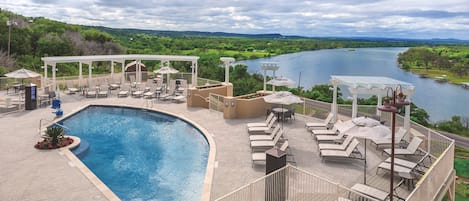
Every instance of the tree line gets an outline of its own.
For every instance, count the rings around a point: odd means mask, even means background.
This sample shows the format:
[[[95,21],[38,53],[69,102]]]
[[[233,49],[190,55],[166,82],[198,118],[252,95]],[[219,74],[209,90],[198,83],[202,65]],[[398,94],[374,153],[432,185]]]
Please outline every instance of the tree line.
[[[416,47],[410,48],[405,52],[398,54],[398,62],[403,68],[408,70],[413,69],[441,69],[446,70],[453,73],[458,76],[465,76],[469,75],[469,46],[447,46],[429,47],[423,46],[425,47]]]

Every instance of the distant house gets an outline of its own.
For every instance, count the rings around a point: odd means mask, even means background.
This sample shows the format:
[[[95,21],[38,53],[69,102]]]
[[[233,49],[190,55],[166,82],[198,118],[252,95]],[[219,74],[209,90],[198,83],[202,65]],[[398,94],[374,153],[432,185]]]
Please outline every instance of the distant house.
[[[136,61],[134,61],[126,65],[125,70],[125,76],[127,81],[131,81],[130,77],[136,78],[136,70],[137,64],[136,66]],[[142,81],[146,81],[148,78],[148,73],[145,65],[141,63],[140,63],[142,75]]]

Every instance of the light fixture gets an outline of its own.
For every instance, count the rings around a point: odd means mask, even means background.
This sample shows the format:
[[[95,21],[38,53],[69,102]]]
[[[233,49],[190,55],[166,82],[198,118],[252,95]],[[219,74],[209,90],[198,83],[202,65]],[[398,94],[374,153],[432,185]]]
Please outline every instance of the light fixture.
[[[233,101],[235,100],[231,101],[231,106],[234,107],[235,107],[235,101]]]
[[[386,96],[384,99],[383,106],[378,107],[377,109],[384,112],[391,112],[392,114],[391,137],[391,160],[390,175],[391,173],[390,180],[390,195],[389,200],[392,201],[394,196],[393,194],[394,190],[393,188],[394,176],[394,172],[395,140],[395,117],[397,110],[398,112],[397,107],[400,106],[409,105],[410,103],[411,102],[405,100],[405,97],[402,91],[402,86],[400,85],[394,90],[388,86]],[[389,96],[389,92],[391,92],[392,97]],[[399,91],[398,95],[396,93]]]
[[[393,89],[388,87],[387,90],[386,97],[384,98],[383,105],[378,107],[377,109],[381,111],[388,112],[396,113],[397,111],[397,109],[391,101],[392,101],[391,98],[394,99],[395,99],[394,94],[393,96],[394,92]],[[389,91],[390,92],[393,97],[390,97]]]
[[[225,103],[225,107],[228,107],[229,106],[229,102],[227,101],[225,101],[224,105]]]

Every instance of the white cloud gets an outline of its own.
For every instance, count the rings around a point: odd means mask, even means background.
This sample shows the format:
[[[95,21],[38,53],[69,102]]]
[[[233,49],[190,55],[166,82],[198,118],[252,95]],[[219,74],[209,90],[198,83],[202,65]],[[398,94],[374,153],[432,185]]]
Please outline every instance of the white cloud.
[[[6,0],[1,7],[26,16],[41,16],[70,23],[89,25],[96,25],[120,28],[133,28],[163,30],[221,31],[239,33],[279,33],[289,35],[318,36],[340,36],[344,37],[355,36],[390,37],[421,38],[452,38],[469,39],[469,4],[468,0],[451,0],[439,1],[417,0],[413,1],[403,0],[333,0],[327,1],[311,0],[307,1],[293,0],[288,1],[280,0],[263,1],[259,0],[227,0],[223,1],[211,0],[150,0],[146,1],[130,0],[83,0],[79,1],[69,0]]]

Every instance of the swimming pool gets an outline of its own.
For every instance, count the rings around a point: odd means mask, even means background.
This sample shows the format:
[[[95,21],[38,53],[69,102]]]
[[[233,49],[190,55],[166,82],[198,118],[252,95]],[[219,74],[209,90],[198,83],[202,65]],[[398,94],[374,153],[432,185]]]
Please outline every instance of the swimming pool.
[[[82,162],[122,200],[169,200],[200,200],[209,151],[209,147],[207,141],[201,132],[190,124],[180,119],[161,113],[139,109],[120,107],[91,106],[59,122],[71,130],[71,135],[77,136],[89,142],[90,148],[87,154],[81,158]]]

